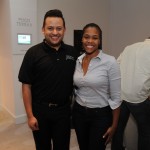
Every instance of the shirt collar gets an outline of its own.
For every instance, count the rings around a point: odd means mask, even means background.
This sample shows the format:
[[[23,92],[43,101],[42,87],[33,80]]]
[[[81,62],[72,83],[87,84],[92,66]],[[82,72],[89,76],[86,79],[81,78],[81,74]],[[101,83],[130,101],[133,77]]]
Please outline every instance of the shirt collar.
[[[100,51],[99,54],[94,58],[99,58],[101,60],[102,59],[103,51],[102,50],[98,50]],[[87,54],[83,53],[82,55],[78,57],[78,61],[81,63],[82,63],[83,57]]]
[[[49,51],[50,49],[54,51],[55,51],[57,50],[53,48],[48,45],[45,41],[45,38],[43,41],[43,45],[44,44],[46,49]],[[58,50],[58,51],[63,50],[65,49],[65,45],[63,41],[62,40],[61,45]]]

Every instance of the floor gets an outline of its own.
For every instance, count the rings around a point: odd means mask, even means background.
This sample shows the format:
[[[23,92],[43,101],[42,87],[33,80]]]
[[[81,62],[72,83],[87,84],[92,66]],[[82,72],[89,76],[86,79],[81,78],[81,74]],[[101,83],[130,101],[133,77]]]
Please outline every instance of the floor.
[[[10,115],[5,111],[0,109],[0,150],[33,150],[35,149],[34,144],[33,137],[32,139],[32,134],[26,123],[20,124],[14,124],[12,119]],[[71,131],[71,137],[70,150],[79,150],[75,133],[73,129]],[[107,150],[110,150],[110,145],[108,145],[107,148]]]

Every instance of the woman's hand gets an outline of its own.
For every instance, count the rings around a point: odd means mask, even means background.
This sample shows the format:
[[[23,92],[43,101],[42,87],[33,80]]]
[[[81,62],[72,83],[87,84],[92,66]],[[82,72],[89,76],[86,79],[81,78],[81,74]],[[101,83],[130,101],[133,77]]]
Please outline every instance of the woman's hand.
[[[103,138],[107,138],[106,139],[105,145],[106,145],[111,141],[116,129],[115,128],[111,126],[111,127],[108,128],[108,129],[103,136]]]

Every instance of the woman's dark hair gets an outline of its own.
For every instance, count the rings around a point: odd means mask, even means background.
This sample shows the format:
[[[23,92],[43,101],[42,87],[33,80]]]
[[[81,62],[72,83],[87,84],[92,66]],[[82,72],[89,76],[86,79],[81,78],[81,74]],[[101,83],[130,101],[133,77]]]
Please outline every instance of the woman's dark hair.
[[[102,30],[101,29],[97,24],[93,23],[88,23],[90,24],[85,25],[82,32],[82,38],[83,36],[83,35],[86,29],[90,27],[95,28],[98,30],[99,34],[100,44],[99,48],[102,49]]]
[[[62,18],[64,27],[65,27],[65,21],[63,15],[61,11],[57,9],[52,9],[54,10],[50,10],[47,12],[46,13],[44,17],[43,24],[43,28],[45,25],[45,21],[47,17],[57,17]]]

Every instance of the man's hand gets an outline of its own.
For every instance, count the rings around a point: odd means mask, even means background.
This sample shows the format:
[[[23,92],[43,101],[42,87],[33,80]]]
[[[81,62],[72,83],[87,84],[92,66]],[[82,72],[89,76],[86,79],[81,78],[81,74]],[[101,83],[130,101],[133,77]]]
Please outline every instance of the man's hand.
[[[32,118],[28,118],[28,125],[31,129],[32,131],[39,130],[38,123],[37,119],[34,117],[30,117]]]

